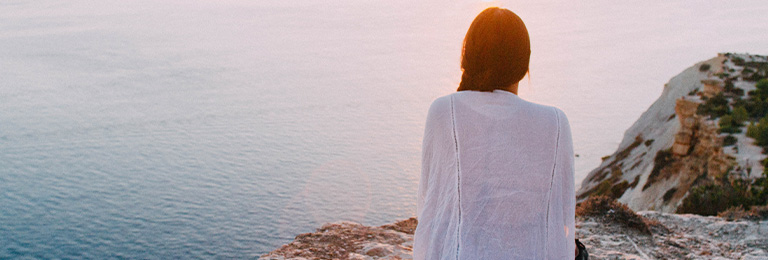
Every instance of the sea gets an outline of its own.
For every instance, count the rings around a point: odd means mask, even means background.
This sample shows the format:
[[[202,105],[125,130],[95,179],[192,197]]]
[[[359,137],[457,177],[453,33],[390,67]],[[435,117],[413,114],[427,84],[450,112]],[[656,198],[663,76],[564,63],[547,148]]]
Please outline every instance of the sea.
[[[569,118],[574,138],[577,188],[586,174],[616,149],[625,131],[660,95],[666,81],[688,67],[726,51],[768,55],[768,2],[761,0],[727,1],[571,1],[565,0],[467,1],[167,0],[5,0],[0,2],[0,259],[203,259],[256,258],[327,222],[354,221],[369,225],[380,225],[415,216],[415,198],[420,169],[420,152],[426,112],[433,99],[456,91],[461,75],[459,63],[463,38],[473,18],[486,7],[501,6],[516,12],[526,23],[532,43],[530,73],[519,85],[522,99],[560,107]]]

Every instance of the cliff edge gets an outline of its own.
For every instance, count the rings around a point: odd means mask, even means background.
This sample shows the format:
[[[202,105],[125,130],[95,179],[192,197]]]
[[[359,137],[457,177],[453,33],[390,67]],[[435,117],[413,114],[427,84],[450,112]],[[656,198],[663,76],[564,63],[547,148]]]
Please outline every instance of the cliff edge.
[[[616,152],[603,158],[601,165],[589,173],[577,194],[577,199],[581,201],[591,196],[598,195],[613,197],[637,211],[650,210],[665,212],[689,212],[712,215],[722,210],[704,213],[681,208],[693,190],[698,187],[712,187],[725,190],[724,193],[737,193],[743,186],[763,197],[747,198],[755,200],[754,204],[764,205],[765,192],[757,186],[765,186],[763,146],[748,134],[748,128],[754,128],[757,121],[766,116],[768,105],[765,98],[761,96],[757,87],[768,76],[768,58],[764,56],[726,53],[696,64],[671,79],[665,86],[661,95],[626,132]],[[694,201],[701,202],[699,197],[714,196],[700,191],[689,199],[687,207],[705,205],[691,205]],[[737,202],[722,201],[722,208]]]
[[[586,246],[591,259],[768,259],[768,220],[745,220],[729,221],[723,218],[672,214],[649,211],[637,213],[605,196],[591,198],[577,207],[576,235]],[[413,232],[418,222],[414,218],[378,227],[371,227],[349,222],[343,222],[326,224],[315,232],[298,235],[294,241],[262,256],[260,260],[354,259],[363,260],[384,259],[389,260],[412,259]]]

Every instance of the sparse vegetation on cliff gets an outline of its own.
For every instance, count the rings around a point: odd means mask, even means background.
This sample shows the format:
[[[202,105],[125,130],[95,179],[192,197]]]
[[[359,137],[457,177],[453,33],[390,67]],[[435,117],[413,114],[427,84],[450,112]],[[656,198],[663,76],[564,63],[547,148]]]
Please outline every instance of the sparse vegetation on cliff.
[[[725,219],[730,221],[747,220],[761,220],[768,219],[768,204],[763,206],[753,206],[750,210],[746,210],[741,206],[732,207],[724,211],[720,212],[717,216]]]
[[[660,178],[662,170],[673,162],[674,162],[674,158],[670,150],[660,150],[656,155],[654,159],[654,166],[646,182],[643,187],[643,190],[645,190],[649,187],[656,181]]]
[[[741,132],[741,127],[748,122],[746,136],[754,139],[756,145],[768,148],[768,79],[764,79],[761,69],[768,68],[768,63],[764,62],[748,61],[739,56],[726,55],[736,66],[742,66],[740,73],[733,76],[726,72],[720,73],[719,77],[724,80],[724,88],[715,95],[708,98],[702,96],[703,103],[697,108],[697,115],[707,115],[711,119],[718,119],[718,133],[729,133],[722,140],[722,146],[730,146],[737,143],[738,139],[732,135]],[[740,176],[733,176],[728,172],[714,180],[704,178],[704,181],[696,181],[676,211],[680,213],[692,213],[704,215],[712,215],[723,214],[738,215],[740,210],[765,205],[768,201],[768,183],[764,172],[763,177],[755,179],[746,179]],[[735,86],[734,82],[739,81],[739,77],[745,80],[758,78],[754,90],[750,91],[747,99],[742,99],[743,90]],[[655,181],[660,171],[654,167],[644,188]],[[675,193],[671,190],[664,194],[665,201]],[[655,163],[663,162],[665,157],[661,157],[657,154]],[[738,71],[731,68],[724,67],[725,71],[732,73]],[[702,176],[708,176],[705,171]]]
[[[760,118],[765,117],[768,113],[768,79],[764,79],[756,84],[756,90],[750,91],[747,100],[740,98],[743,94],[743,90],[739,88],[735,88],[731,79],[724,80],[725,85],[724,90],[711,97],[702,97],[703,103],[697,108],[697,114],[702,115],[707,115],[712,119],[721,118],[720,127],[725,132],[733,131],[732,126],[740,126],[751,118]],[[727,117],[732,122],[725,127],[723,127],[722,117]]]
[[[736,88],[733,82],[734,80],[730,78],[726,78],[724,81],[724,87],[723,91],[728,94],[729,94],[734,97],[739,97],[744,96],[745,93],[743,89],[739,88]]]
[[[728,115],[723,115],[725,116],[720,117],[719,123],[719,127],[718,132],[721,133],[727,133],[731,134],[735,133],[739,133],[741,132],[740,125],[734,120],[732,116]]]
[[[613,161],[609,164],[602,168],[600,173],[591,177],[590,181],[602,180],[599,184],[586,193],[579,196],[578,199],[583,199],[593,195],[598,196],[607,196],[615,199],[621,197],[625,191],[637,183],[631,184],[625,180],[621,180],[623,173],[621,169],[623,166],[622,160],[626,159],[632,151],[645,142],[645,146],[650,146],[653,142],[653,140],[646,141],[640,136],[636,136],[634,142],[632,143],[624,149],[615,154]],[[602,158],[605,160],[612,156],[607,156]]]
[[[764,146],[768,145],[768,118],[763,118],[756,124],[752,123],[748,126],[746,135],[756,140],[756,144],[760,146]]]
[[[614,199],[620,198],[626,190],[631,186],[627,180],[620,181],[622,174],[620,167],[614,166],[610,171],[610,177],[604,180],[598,185],[591,190],[588,194],[588,196],[605,196]]]
[[[647,140],[644,142],[645,146],[650,146],[654,141],[654,139],[650,139],[648,140]]]
[[[721,117],[730,113],[729,101],[726,98],[722,93],[719,93],[714,96],[710,98],[704,97],[705,102],[699,106],[697,110],[697,114],[702,115],[708,115],[712,119]]]
[[[701,186],[695,187],[689,191],[689,195],[684,199],[682,204],[677,211],[679,213],[690,213],[702,215],[717,215],[735,207],[740,207],[749,209],[755,206],[762,206],[768,204],[768,180],[766,180],[768,172],[764,172],[763,177],[751,180],[749,179],[731,178],[728,180],[726,175],[724,179]]]
[[[749,114],[746,108],[742,106],[735,106],[733,110],[732,111],[732,115],[733,124],[737,126],[743,126],[744,122],[748,120],[749,120]]]
[[[576,205],[576,215],[580,217],[599,217],[607,221],[620,224],[628,228],[637,230],[643,233],[650,234],[651,232],[651,226],[658,225],[658,222],[652,222],[637,214],[624,204],[618,202],[613,198],[606,196],[596,195],[598,196],[592,196],[588,199]]]
[[[768,57],[748,54],[722,54],[717,57],[701,63],[693,70],[687,70],[667,83],[661,98],[628,130],[621,148],[611,156],[605,158],[601,166],[592,171],[584,181],[577,198],[582,201],[591,196],[604,196],[628,203],[633,209],[675,212],[686,198],[690,204],[693,200],[700,200],[697,206],[701,207],[707,203],[721,204],[710,215],[727,210],[730,206],[741,205],[748,209],[763,199],[757,193],[750,195],[741,190],[763,190],[750,183],[741,183],[735,179],[754,180],[755,174],[764,168],[754,163],[763,159],[758,146],[762,146],[764,153],[768,150],[768,79],[761,78],[758,82],[749,82],[746,78],[763,76],[761,68],[768,67]],[[722,201],[701,202],[716,196]],[[678,129],[672,134],[668,129]],[[720,185],[715,187],[706,185]],[[747,96],[743,95],[750,90]]]
[[[743,74],[742,76],[744,80],[756,82],[760,81],[765,80],[768,78],[768,63],[754,62],[749,62],[744,64],[746,65],[744,66],[751,67],[755,70],[750,74],[746,75]]]
[[[750,97],[753,97],[758,99],[764,101],[768,98],[768,79],[762,79],[755,85],[756,89],[752,93],[751,91]]]

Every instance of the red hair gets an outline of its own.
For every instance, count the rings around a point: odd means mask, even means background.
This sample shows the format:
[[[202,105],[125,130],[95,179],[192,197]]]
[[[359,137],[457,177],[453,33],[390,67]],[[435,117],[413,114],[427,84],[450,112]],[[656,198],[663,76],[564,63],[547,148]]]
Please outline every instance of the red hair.
[[[492,7],[484,10],[473,21],[464,39],[462,54],[461,67],[463,72],[461,82],[457,91],[471,90],[484,91],[492,91],[496,89],[506,89],[511,85],[520,81],[529,70],[530,50],[530,42],[527,29],[519,16],[507,9]]]

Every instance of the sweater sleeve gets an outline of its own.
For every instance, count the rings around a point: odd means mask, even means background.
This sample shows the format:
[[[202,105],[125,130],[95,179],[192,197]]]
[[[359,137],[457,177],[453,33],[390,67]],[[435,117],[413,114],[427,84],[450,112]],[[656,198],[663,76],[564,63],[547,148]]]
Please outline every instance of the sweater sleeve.
[[[574,156],[573,145],[570,127],[568,120],[564,113],[560,109],[555,109],[558,121],[558,134],[554,168],[553,170],[547,218],[548,225],[547,232],[547,259],[573,259],[575,250],[575,207]]]
[[[431,105],[428,111],[422,143],[421,170],[420,179],[417,194],[417,216],[421,216],[423,210],[430,181],[430,174],[436,151],[435,142],[436,135],[443,133],[447,130],[446,128],[449,121],[450,98],[443,97],[435,100]]]
[[[431,160],[433,130],[434,124],[435,104],[433,103],[430,107],[425,125],[425,129],[422,141],[421,170],[417,194],[417,216],[419,216],[424,206],[426,193],[429,180],[429,176]]]
[[[456,250],[454,246],[457,242],[456,225],[453,218],[453,198],[456,194],[452,192],[456,184],[450,181],[455,179],[456,174],[450,174],[456,171],[455,165],[456,151],[452,136],[451,105],[451,96],[437,98],[431,105],[427,116],[422,146],[422,165],[417,194],[417,215],[419,222],[414,234],[413,249],[413,260],[434,259],[441,259],[441,255],[448,257],[452,251],[455,255]]]

